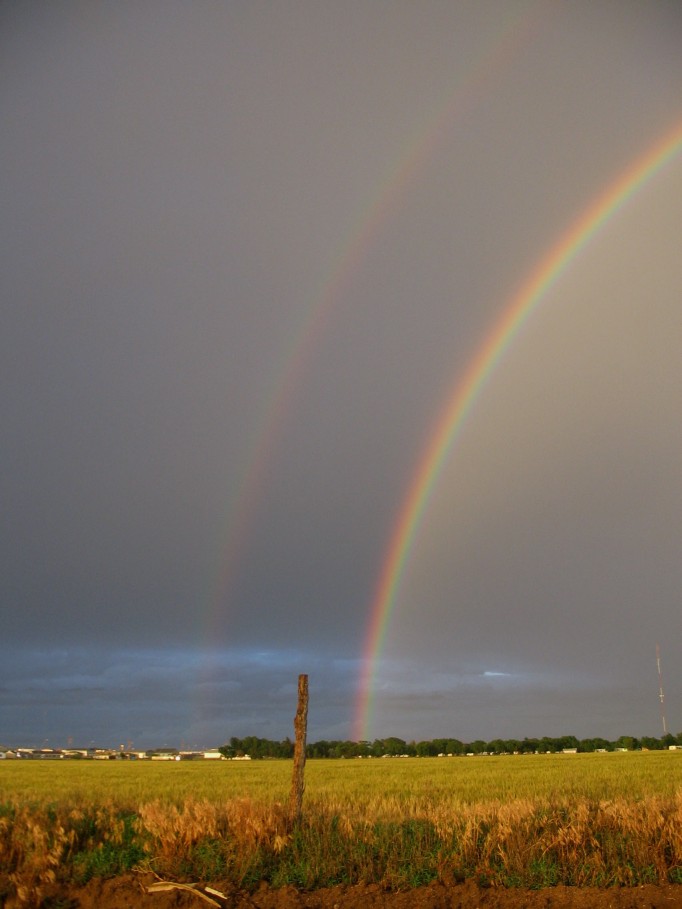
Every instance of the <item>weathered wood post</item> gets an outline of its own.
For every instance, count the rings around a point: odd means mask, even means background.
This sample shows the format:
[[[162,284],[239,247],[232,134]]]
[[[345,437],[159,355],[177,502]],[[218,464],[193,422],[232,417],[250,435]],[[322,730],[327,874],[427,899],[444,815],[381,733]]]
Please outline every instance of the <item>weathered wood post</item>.
[[[302,803],[304,788],[304,774],[306,755],[307,720],[308,706],[308,676],[302,673],[298,678],[298,702],[296,715],[294,721],[295,738],[293,772],[289,809],[290,818],[294,821],[299,820],[302,812]]]

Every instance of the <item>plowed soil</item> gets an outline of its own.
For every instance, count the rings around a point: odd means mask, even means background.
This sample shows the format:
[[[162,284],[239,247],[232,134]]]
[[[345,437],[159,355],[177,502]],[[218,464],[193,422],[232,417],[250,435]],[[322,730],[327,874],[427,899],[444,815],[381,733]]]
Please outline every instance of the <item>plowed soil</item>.
[[[150,892],[148,888],[160,882],[150,876],[132,875],[101,881],[95,879],[82,888],[57,887],[41,901],[41,905],[47,909],[54,907],[61,909],[200,909],[212,905],[227,909],[476,909],[483,906],[492,909],[594,909],[678,909],[682,909],[682,885],[600,889],[561,887],[534,891],[515,889],[480,888],[475,882],[453,883],[449,885],[437,883],[403,892],[388,892],[376,885],[342,886],[310,892],[301,892],[292,887],[273,889],[264,884],[253,893],[245,893],[216,884],[211,885],[213,893],[203,884],[195,884],[195,891],[174,889]],[[7,901],[6,909],[13,909],[17,905]]]

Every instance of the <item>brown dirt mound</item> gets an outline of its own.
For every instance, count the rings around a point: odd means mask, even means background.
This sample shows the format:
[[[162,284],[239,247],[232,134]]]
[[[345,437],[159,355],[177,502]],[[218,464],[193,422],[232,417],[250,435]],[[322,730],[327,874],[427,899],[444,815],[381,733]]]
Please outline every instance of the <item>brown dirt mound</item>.
[[[40,905],[46,909],[200,909],[212,905],[204,896],[209,896],[222,909],[569,909],[682,909],[682,885],[660,886],[649,885],[633,888],[614,888],[608,889],[559,887],[535,891],[516,889],[481,888],[473,882],[447,884],[439,883],[403,892],[389,892],[376,885],[341,886],[310,892],[301,892],[292,887],[273,889],[264,884],[252,894],[215,884],[210,885],[223,896],[207,894],[203,896],[205,885],[196,885],[197,892],[182,890],[149,892],[147,888],[158,881],[153,876],[129,874],[115,879],[93,880],[82,888],[56,887],[46,896]],[[6,909],[15,909],[19,904],[7,902]]]

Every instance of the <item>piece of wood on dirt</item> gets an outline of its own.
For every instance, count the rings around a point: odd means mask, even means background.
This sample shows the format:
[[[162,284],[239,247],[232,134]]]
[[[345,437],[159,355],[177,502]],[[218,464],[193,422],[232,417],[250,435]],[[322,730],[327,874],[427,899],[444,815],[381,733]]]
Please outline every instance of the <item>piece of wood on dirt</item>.
[[[221,904],[198,889],[196,885],[177,882],[165,881],[159,881],[146,887],[148,893],[163,892],[174,890],[178,890],[189,891],[212,906],[217,907],[221,909]],[[211,891],[216,893],[217,896],[219,891]]]

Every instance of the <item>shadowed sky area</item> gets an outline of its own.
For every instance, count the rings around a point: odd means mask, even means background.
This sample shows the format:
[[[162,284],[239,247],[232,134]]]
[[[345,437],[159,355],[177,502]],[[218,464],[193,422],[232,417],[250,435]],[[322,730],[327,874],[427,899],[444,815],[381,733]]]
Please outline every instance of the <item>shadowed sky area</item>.
[[[350,736],[372,604],[391,534],[422,453],[454,388],[514,293],[558,239],[615,178],[682,119],[682,8],[670,2],[311,2],[195,4],[143,0],[133,4],[5,3],[0,7],[1,373],[0,743],[213,746],[234,735],[291,736],[298,672],[310,674],[309,740]],[[444,467],[410,552],[375,676],[371,735],[408,738],[660,735],[656,644],[660,642],[669,729],[682,730],[681,612],[682,580],[682,157],[679,152],[605,223],[548,293],[489,379]]]

